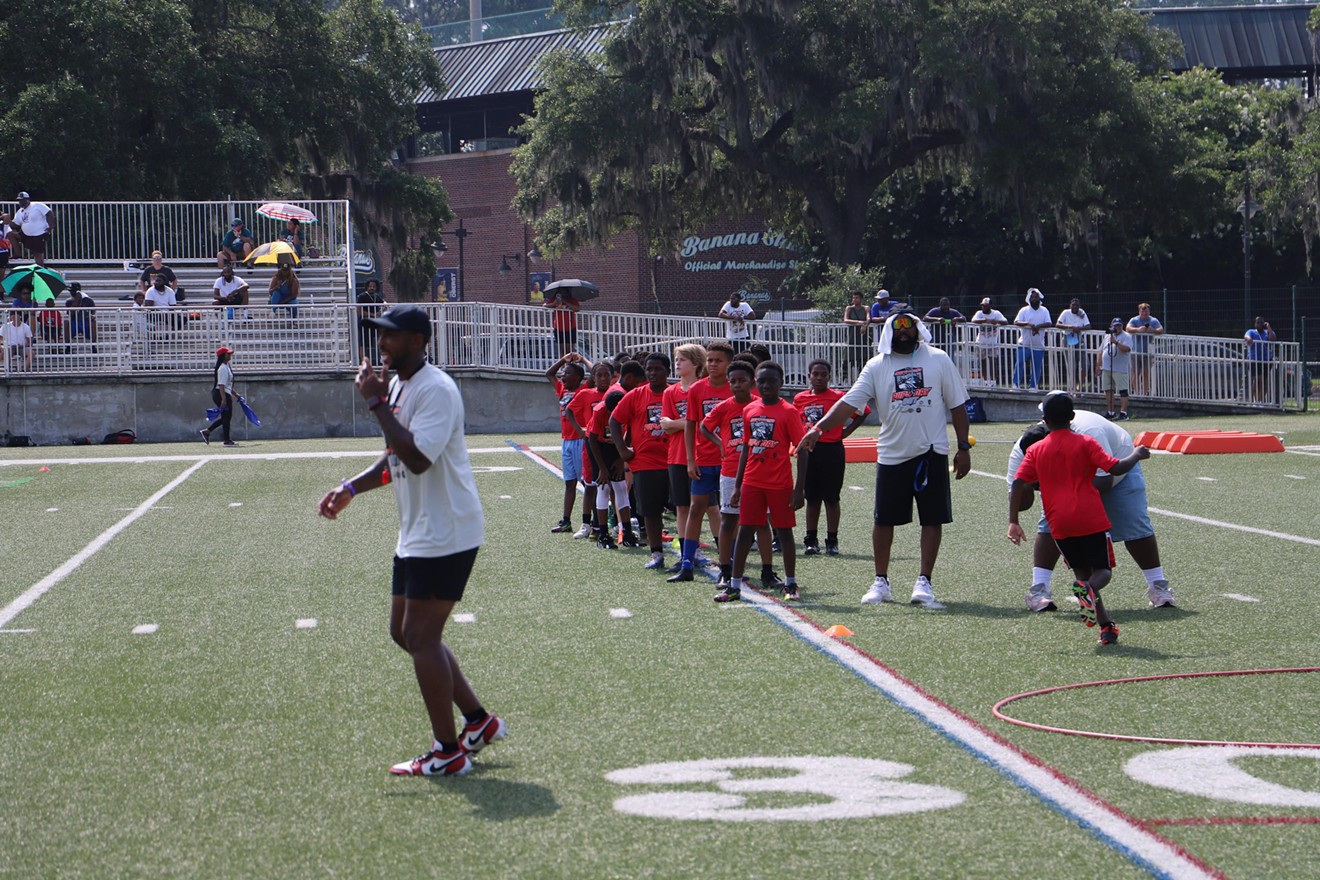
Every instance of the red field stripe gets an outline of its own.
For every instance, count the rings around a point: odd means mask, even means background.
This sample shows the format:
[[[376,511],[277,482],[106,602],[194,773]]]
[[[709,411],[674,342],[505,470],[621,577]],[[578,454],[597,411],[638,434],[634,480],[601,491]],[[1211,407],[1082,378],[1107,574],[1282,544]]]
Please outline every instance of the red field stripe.
[[[1281,816],[1277,817],[1196,817],[1176,819],[1154,819],[1144,820],[1143,824],[1150,826],[1195,826],[1218,825],[1291,825],[1320,824],[1320,816]]]

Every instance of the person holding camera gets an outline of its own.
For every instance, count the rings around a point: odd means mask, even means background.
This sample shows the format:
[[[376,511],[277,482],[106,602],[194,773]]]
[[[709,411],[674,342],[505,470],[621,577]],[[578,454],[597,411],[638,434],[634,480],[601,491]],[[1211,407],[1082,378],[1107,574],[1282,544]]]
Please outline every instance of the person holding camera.
[[[1101,375],[1101,386],[1106,398],[1106,418],[1110,420],[1128,421],[1130,364],[1133,337],[1125,330],[1123,321],[1116,317],[1112,321],[1102,342],[1097,364]],[[1119,409],[1115,411],[1114,402],[1116,392],[1119,399]]]

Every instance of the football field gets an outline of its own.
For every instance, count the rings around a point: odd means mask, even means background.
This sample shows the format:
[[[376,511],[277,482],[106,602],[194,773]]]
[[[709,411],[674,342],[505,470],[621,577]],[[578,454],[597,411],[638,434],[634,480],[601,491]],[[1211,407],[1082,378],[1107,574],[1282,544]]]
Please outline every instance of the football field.
[[[1121,643],[1101,649],[1077,616],[1062,568],[1053,581],[1059,612],[1028,614],[1031,550],[1007,542],[1005,463],[1022,424],[974,425],[973,473],[953,486],[954,512],[933,578],[942,611],[904,604],[917,573],[917,527],[898,528],[890,574],[898,604],[860,605],[873,576],[869,542],[874,464],[850,464],[845,482],[840,557],[798,557],[801,604],[745,589],[743,602],[717,606],[709,579],[675,586],[642,567],[648,554],[550,534],[562,497],[556,435],[467,437],[486,516],[486,544],[446,637],[487,707],[509,723],[509,737],[481,752],[475,772],[461,779],[393,778],[387,767],[427,750],[431,738],[409,660],[388,638],[389,568],[399,521],[391,491],[363,493],[334,523],[315,516],[319,497],[375,459],[379,440],[251,441],[234,450],[179,444],[0,450],[0,500],[7,517],[0,572],[0,877],[511,877],[1294,878],[1314,875],[1320,859],[1320,647],[1315,630],[1315,585],[1320,579],[1320,415],[1130,422],[1128,430],[1222,428],[1280,433],[1288,453],[1191,457],[1158,453],[1143,464],[1157,536],[1179,607],[1150,610],[1143,576],[1122,549],[1104,601],[1121,627]]]

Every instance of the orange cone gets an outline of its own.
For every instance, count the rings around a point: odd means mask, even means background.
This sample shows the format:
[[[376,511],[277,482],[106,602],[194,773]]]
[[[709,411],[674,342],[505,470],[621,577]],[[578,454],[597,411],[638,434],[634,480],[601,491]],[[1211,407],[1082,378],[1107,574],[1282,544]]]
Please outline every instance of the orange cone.
[[[836,624],[825,630],[826,635],[837,638],[852,636],[856,634],[845,626]]]

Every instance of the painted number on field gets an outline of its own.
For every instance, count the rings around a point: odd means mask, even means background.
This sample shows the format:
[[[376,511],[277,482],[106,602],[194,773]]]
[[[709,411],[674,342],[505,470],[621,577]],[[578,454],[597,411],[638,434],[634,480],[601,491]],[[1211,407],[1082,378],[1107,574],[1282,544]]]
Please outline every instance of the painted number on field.
[[[1302,808],[1320,808],[1320,792],[1293,788],[1261,779],[1236,764],[1237,760],[1247,757],[1286,761],[1298,759],[1320,760],[1320,750],[1295,748],[1214,747],[1184,747],[1138,754],[1124,765],[1125,772],[1134,779],[1158,787],[1219,800],[1266,806]]]
[[[873,759],[810,756],[794,758],[753,757],[653,764],[613,771],[605,778],[620,785],[650,785],[689,786],[683,790],[633,795],[617,799],[613,807],[622,813],[663,819],[736,821],[818,821],[920,812],[957,806],[965,800],[965,794],[942,786],[894,782],[914,771],[912,765]],[[715,790],[698,790],[693,786],[713,786]]]

